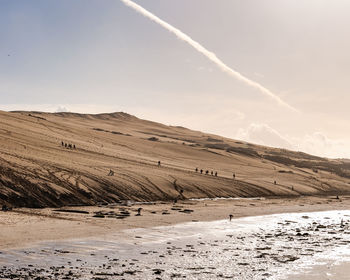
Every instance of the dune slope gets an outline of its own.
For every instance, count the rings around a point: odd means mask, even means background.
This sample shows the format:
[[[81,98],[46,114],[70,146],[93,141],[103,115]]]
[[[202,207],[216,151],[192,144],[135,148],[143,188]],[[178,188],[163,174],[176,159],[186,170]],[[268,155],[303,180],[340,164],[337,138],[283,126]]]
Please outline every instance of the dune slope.
[[[124,200],[149,201],[212,197],[237,197],[323,195],[348,193],[350,188],[350,162],[345,160],[330,160],[301,153],[255,145],[187,129],[182,127],[174,127],[140,119],[125,113],[117,113],[93,115],[68,113],[12,112],[0,112],[0,203],[20,207],[57,207],[67,205],[94,205],[98,203],[108,203]],[[195,168],[209,170],[208,175],[195,172]],[[218,172],[218,176],[212,176],[210,171]],[[71,144],[71,148],[64,146]]]

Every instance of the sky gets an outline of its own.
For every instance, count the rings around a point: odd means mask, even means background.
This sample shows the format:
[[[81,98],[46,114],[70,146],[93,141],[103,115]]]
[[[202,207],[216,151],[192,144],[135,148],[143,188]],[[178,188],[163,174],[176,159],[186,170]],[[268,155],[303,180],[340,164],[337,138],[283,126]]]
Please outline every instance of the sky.
[[[180,125],[193,129],[260,144],[290,149],[333,158],[350,158],[350,98],[348,80],[350,76],[350,0],[311,0],[305,1],[283,0],[135,0],[136,3],[192,38],[212,53],[229,67],[266,88],[296,110],[291,110],[265,95],[258,90],[224,72],[205,56],[158,24],[136,12],[119,0],[31,0],[0,0],[0,110],[15,110],[66,111],[86,113],[96,113],[122,111],[147,119],[170,125]]]

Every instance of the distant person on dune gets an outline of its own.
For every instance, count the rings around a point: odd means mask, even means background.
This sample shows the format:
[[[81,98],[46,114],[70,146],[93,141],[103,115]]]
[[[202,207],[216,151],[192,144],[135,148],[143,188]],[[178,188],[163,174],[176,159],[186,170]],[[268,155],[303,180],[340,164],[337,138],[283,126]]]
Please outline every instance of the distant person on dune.
[[[161,165],[161,161],[158,161],[158,167],[162,166]]]

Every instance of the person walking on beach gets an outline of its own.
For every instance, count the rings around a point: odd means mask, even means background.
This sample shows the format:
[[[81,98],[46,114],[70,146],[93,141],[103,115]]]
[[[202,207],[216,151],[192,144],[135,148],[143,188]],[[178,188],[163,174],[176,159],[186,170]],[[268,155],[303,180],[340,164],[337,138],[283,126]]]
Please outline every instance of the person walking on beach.
[[[229,218],[230,223],[233,217],[232,213],[231,215],[230,213]]]
[[[162,166],[161,165],[161,161],[158,161],[158,167]]]

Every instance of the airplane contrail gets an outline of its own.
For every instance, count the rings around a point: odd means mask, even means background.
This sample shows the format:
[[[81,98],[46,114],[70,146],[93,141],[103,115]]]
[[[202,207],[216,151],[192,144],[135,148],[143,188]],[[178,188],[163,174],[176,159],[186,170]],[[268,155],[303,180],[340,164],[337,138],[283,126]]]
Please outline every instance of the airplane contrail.
[[[258,90],[265,95],[271,98],[281,105],[286,107],[293,111],[299,111],[284,101],[278,96],[260,84],[244,76],[238,72],[234,70],[228,66],[222,61],[212,52],[208,50],[199,43],[192,39],[192,38],[173,26],[164,21],[152,13],[130,0],[121,0],[125,5],[133,9],[147,18],[157,23],[167,30],[172,33],[181,40],[186,42],[196,50],[201,53],[214,63],[224,72],[237,79]]]

